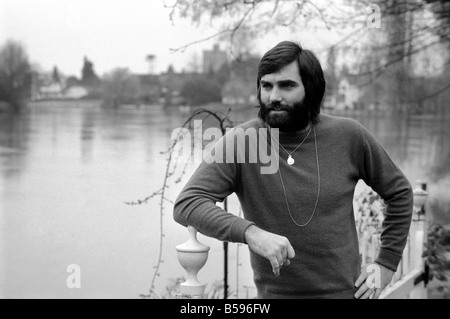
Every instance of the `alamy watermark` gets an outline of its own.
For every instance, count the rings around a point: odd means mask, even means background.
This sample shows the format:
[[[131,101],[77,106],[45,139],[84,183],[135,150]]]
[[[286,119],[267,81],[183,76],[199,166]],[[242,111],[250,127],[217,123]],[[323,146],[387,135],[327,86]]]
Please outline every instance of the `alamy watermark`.
[[[80,288],[81,288],[81,269],[79,265],[75,264],[71,264],[67,266],[66,271],[71,274],[67,277],[66,282],[66,284],[69,289]]]
[[[379,265],[375,264],[371,264],[369,265],[368,265],[366,270],[368,274],[366,281],[366,284],[368,288],[373,289],[380,289],[381,287],[381,269]]]
[[[203,133],[202,120],[195,120],[193,134],[186,128],[176,128],[172,133],[171,140],[177,142],[179,160],[185,163],[198,163],[205,162],[209,164],[214,163],[261,163],[260,174],[273,174],[277,172],[279,167],[279,129],[271,129],[269,133],[267,128],[248,128],[244,129],[240,127],[234,128],[227,128],[224,136],[219,128],[212,127],[206,129]],[[269,139],[270,134],[270,144],[268,143]]]
[[[368,28],[377,28],[377,29],[381,28],[381,9],[379,5],[375,4],[371,4],[366,7],[366,10],[368,14],[368,16],[366,20],[366,24]]]

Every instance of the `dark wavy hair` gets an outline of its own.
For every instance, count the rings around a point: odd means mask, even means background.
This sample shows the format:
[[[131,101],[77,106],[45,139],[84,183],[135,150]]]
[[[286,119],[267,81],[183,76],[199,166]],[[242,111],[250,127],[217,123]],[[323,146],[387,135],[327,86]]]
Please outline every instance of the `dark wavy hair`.
[[[305,95],[304,104],[309,108],[310,120],[313,124],[317,124],[326,85],[322,68],[320,63],[312,51],[303,49],[299,44],[289,41],[284,41],[279,43],[265,54],[262,58],[258,66],[257,85],[257,95],[261,105],[260,90],[260,80],[264,75],[274,73],[280,70],[280,69],[296,60],[298,63],[300,75],[305,91]]]

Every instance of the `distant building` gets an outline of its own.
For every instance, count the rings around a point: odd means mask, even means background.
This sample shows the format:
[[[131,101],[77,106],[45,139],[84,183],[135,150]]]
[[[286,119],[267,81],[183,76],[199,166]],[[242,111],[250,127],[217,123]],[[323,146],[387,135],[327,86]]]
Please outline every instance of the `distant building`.
[[[80,99],[87,96],[89,92],[88,91],[86,88],[80,85],[73,85],[75,86],[68,87],[68,88],[64,90],[64,98],[69,99]]]
[[[50,99],[59,99],[63,97],[62,91],[62,87],[60,83],[50,83],[50,84],[42,86],[39,88],[38,99],[45,99],[43,100]]]
[[[83,86],[77,78],[72,76],[67,78],[57,78],[53,75],[49,73],[35,73],[32,76],[32,83],[30,99],[35,101],[42,100],[74,99],[81,99],[87,97],[89,94],[89,88]]]
[[[217,72],[223,65],[228,63],[228,60],[226,52],[222,50],[221,51],[218,44],[214,45],[213,50],[204,50],[203,53],[203,73],[209,73],[212,69],[212,71]]]
[[[254,92],[255,91],[253,82],[248,82],[238,78],[234,78],[229,81],[223,86],[222,93],[222,103],[225,105],[243,105],[248,106],[253,105],[257,105],[258,101],[256,96]]]
[[[343,110],[354,110],[361,109],[363,106],[361,101],[362,89],[360,87],[364,80],[357,76],[351,75],[344,71],[337,78],[337,82],[332,90],[328,91],[324,98],[324,108],[328,109]]]

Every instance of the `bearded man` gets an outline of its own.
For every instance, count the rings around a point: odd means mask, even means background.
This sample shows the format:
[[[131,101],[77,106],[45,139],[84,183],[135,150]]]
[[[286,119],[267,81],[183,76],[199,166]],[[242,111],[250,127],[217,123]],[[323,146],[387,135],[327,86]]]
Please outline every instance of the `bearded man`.
[[[279,160],[278,170],[272,174],[261,174],[262,162],[250,163],[236,160],[205,162],[200,165],[177,198],[174,209],[174,220],[185,226],[192,225],[205,235],[224,241],[246,243],[250,250],[250,257],[258,298],[378,298],[391,279],[400,261],[406,243],[412,216],[413,196],[410,183],[372,134],[359,123],[351,119],[321,114],[320,110],[326,86],[321,65],[312,52],[293,42],[283,41],[263,55],[258,68],[257,91],[260,108],[258,117],[240,125],[243,132],[249,129],[267,129],[266,141]],[[382,197],[387,204],[381,237],[381,245],[377,259],[372,264],[361,266],[353,208],[354,188],[361,179]],[[245,213],[242,218],[225,211],[215,204],[235,192]],[[231,151],[226,141],[236,137],[227,133],[217,144],[216,150]],[[377,276],[376,285],[368,279],[372,273]]]

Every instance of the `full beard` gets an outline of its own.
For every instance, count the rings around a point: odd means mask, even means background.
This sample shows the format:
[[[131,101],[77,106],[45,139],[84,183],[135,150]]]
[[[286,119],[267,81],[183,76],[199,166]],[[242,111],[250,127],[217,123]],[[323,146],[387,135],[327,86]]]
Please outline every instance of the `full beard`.
[[[301,131],[307,128],[310,121],[309,108],[301,101],[297,102],[292,105],[282,105],[281,103],[277,102],[270,103],[266,105],[260,100],[260,106],[259,117],[266,122],[269,126],[273,128],[277,128],[283,132],[292,132]]]

